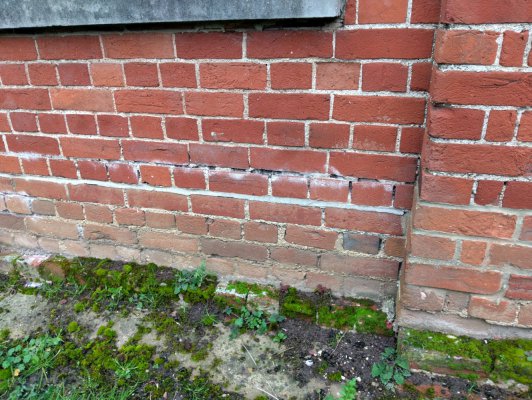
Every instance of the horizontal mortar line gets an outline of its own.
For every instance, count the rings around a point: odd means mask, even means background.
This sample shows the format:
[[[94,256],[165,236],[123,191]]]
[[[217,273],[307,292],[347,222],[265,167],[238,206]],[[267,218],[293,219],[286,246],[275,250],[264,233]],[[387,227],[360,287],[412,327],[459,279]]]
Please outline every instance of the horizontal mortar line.
[[[502,105],[483,105],[465,104],[465,105],[453,103],[441,103],[432,101],[431,104],[437,108],[468,109],[481,110],[485,111],[496,110],[512,110],[521,111],[521,110],[525,111],[532,110],[532,106],[524,106]]]
[[[422,29],[433,30],[438,27],[438,23],[410,23],[406,22],[404,23],[369,23],[365,24],[361,23],[354,25],[345,25],[340,29],[336,30],[336,32],[349,31],[363,30],[382,29]]]
[[[488,31],[486,30],[502,33],[508,30],[519,32],[529,30],[531,29],[529,23],[522,22],[524,23],[494,23],[472,24],[461,24],[455,23],[445,24],[445,30],[456,30],[477,31],[475,30],[484,31]]]
[[[455,64],[437,64],[438,69],[443,72],[451,71],[472,72],[516,72],[525,74],[526,73],[532,73],[532,67],[527,66],[519,67],[508,67],[497,65],[477,65]]]
[[[511,181],[522,182],[531,182],[532,178],[524,176],[508,176],[491,174],[475,173],[462,173],[456,172],[438,171],[427,169],[424,171],[432,175],[446,177],[451,177],[462,178],[472,180],[491,180],[503,182]]]
[[[451,204],[447,203],[429,202],[422,200],[418,200],[417,204],[423,206],[427,208],[440,208],[450,210],[456,210],[473,212],[486,213],[495,213],[499,214],[512,215],[517,217],[530,215],[530,210],[524,209],[513,209],[505,208],[494,206],[482,206],[460,205]]]
[[[532,142],[520,142],[514,139],[508,142],[491,142],[484,139],[472,140],[474,139],[449,139],[431,136],[430,135],[430,140],[435,143],[446,144],[465,144],[482,145],[486,145],[502,147],[532,148]]]
[[[76,180],[64,178],[54,177],[46,179],[39,177],[32,178],[18,177],[0,172],[0,177],[9,179],[18,178],[18,179],[63,184],[70,184],[76,186],[85,184],[125,190],[140,190],[152,192],[161,192],[184,195],[184,196],[195,195],[203,195],[211,197],[221,197],[280,204],[293,205],[297,205],[309,207],[330,208],[338,208],[398,215],[403,216],[406,212],[398,209],[383,207],[373,207],[363,206],[345,203],[320,201],[308,199],[282,198],[271,196],[262,196],[248,195],[233,193],[218,192],[206,190],[196,190],[180,188],[156,187],[142,184],[136,185],[130,185],[105,181],[83,180]]]

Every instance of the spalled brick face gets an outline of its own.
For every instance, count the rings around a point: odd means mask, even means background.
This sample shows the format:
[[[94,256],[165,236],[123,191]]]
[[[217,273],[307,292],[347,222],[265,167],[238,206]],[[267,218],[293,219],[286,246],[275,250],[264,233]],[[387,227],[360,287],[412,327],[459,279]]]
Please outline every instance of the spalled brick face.
[[[522,325],[519,310],[525,306],[530,268],[526,263],[530,242],[530,183],[525,179],[530,169],[530,75],[528,31],[510,24],[479,28],[457,25],[461,21],[495,23],[520,22],[519,0],[474,0],[474,7],[483,12],[473,18],[457,1],[446,0],[441,15],[448,28],[438,28],[440,0],[348,0],[342,22],[335,28],[238,29],[215,32],[151,31],[131,33],[0,35],[0,229],[6,245],[17,246],[16,236],[45,237],[66,255],[89,255],[119,258],[132,255],[142,262],[155,261],[180,266],[206,258],[213,271],[293,284],[310,290],[324,281],[336,292],[382,299],[393,294],[404,254],[410,254],[403,283],[407,297],[403,306],[448,313],[446,295],[476,293],[469,314],[476,319],[500,310],[501,316],[488,322]],[[431,301],[414,301],[419,293],[437,293]],[[411,237],[405,250],[407,222],[412,220]],[[23,240],[38,247],[40,240]],[[410,216],[414,196],[416,207]]]
[[[468,324],[481,320],[494,331],[504,332],[502,325],[514,327],[511,335],[529,337],[531,324],[528,316],[532,297],[532,238],[530,234],[530,216],[532,208],[532,184],[529,178],[532,153],[527,138],[531,132],[527,114],[532,102],[532,94],[529,32],[519,22],[530,21],[532,9],[529,2],[517,0],[477,0],[466,2],[447,0],[442,3],[441,22],[450,24],[436,34],[427,131],[423,147],[420,177],[407,248],[408,253],[402,281],[400,308],[409,310],[408,322],[400,318],[398,323],[418,327],[424,327],[425,312],[457,315],[460,322],[447,329],[456,333],[471,333]],[[443,302],[428,297],[430,293],[438,293]],[[425,297],[413,302],[413,295],[424,293]],[[461,305],[456,307],[456,298],[461,298]]]

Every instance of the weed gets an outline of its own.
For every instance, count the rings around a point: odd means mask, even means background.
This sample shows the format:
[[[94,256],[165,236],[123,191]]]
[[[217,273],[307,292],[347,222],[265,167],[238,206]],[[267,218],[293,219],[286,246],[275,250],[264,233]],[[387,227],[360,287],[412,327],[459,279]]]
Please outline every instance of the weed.
[[[357,388],[356,379],[351,379],[344,384],[339,393],[340,397],[336,398],[339,400],[356,400],[357,394]],[[331,395],[330,394],[325,397],[325,400],[334,400],[335,398]]]
[[[279,332],[272,338],[273,342],[280,343],[287,339],[287,335],[283,332]]]
[[[207,275],[205,262],[203,261],[199,268],[191,271],[183,270],[176,273],[174,288],[174,294],[178,295],[185,292],[199,289],[202,286],[203,282]]]
[[[411,375],[409,369],[409,365],[408,361],[405,357],[398,355],[395,349],[387,347],[381,355],[381,360],[373,365],[371,373],[374,378],[378,377],[382,384],[389,390],[395,390],[395,384],[401,385],[405,382],[405,378]]]

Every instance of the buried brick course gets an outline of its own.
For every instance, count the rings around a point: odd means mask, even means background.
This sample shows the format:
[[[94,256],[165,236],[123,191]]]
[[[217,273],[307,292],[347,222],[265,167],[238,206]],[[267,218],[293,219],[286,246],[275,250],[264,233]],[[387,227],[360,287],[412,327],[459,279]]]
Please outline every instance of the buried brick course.
[[[528,2],[475,0],[468,10],[455,1],[348,1],[342,19],[313,27],[255,29],[231,26],[214,33],[212,29],[158,28],[136,32],[6,33],[0,34],[0,243],[5,246],[38,249],[73,256],[89,256],[150,261],[170,266],[196,265],[205,257],[209,268],[223,274],[293,285],[310,291],[321,283],[339,294],[383,300],[396,297],[399,326],[436,329],[440,320],[448,332],[481,336],[531,336],[530,290],[532,249],[530,216],[532,192],[529,176],[531,163],[532,77],[528,24],[532,17]]]

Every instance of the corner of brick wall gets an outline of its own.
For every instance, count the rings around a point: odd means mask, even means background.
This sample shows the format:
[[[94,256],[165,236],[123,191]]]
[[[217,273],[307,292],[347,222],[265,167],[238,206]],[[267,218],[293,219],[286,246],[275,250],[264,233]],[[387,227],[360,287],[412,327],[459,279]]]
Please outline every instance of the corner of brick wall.
[[[532,70],[530,25],[526,23],[532,21],[532,3],[525,1],[461,0],[446,0],[442,5],[440,26],[436,35],[427,125],[422,154],[421,169],[408,237],[408,253],[405,267],[402,272],[399,300],[399,325],[481,337],[532,337],[532,184],[530,177],[532,154]]]

